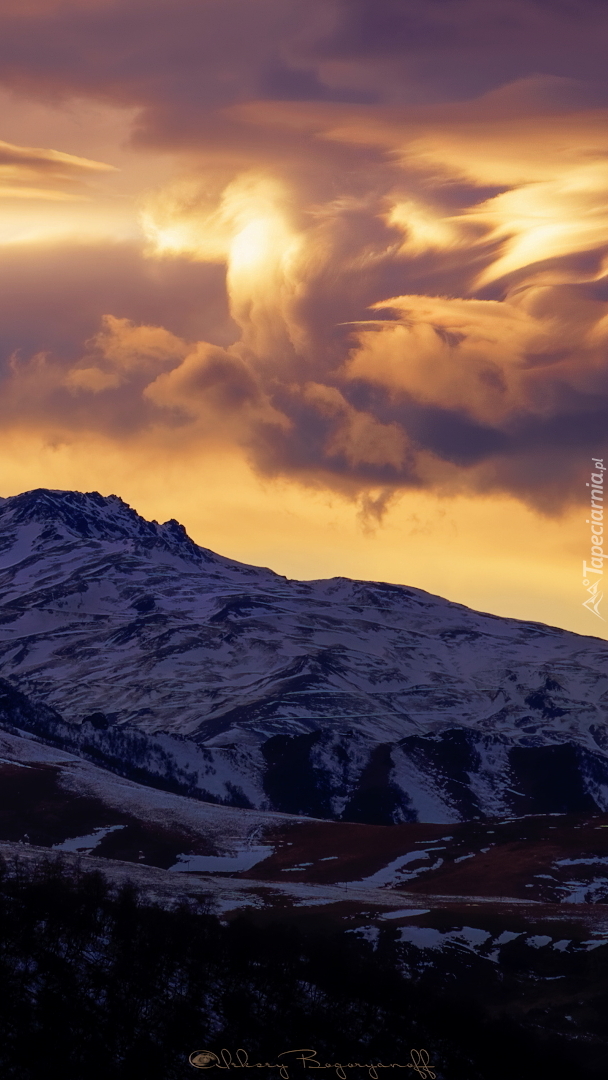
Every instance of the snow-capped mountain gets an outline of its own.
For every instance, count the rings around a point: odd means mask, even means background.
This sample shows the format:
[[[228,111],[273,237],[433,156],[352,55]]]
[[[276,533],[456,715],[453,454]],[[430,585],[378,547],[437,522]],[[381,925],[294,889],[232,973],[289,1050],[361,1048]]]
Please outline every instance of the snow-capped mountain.
[[[546,626],[479,613],[414,588],[339,578],[305,583],[226,559],[196,545],[177,522],[147,522],[117,497],[40,489],[0,501],[0,674],[29,698],[47,704],[46,720],[12,717],[5,721],[43,733],[44,724],[54,726],[54,739],[119,770],[137,760],[138,775],[172,780],[180,791],[237,805],[358,821],[448,821],[492,815],[608,809],[608,643]]]

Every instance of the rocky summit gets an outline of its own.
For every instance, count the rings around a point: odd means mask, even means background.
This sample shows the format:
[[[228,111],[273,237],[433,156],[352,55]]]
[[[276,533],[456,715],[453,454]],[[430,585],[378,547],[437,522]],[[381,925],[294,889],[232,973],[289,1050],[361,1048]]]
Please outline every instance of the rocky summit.
[[[415,588],[340,578],[302,582],[228,559],[195,544],[177,522],[147,522],[117,496],[40,489],[0,501],[0,716],[6,729],[26,731],[125,775],[215,803],[349,821],[385,824],[411,821],[446,822],[541,813],[574,813],[608,809],[608,642],[551,627],[480,613]]]

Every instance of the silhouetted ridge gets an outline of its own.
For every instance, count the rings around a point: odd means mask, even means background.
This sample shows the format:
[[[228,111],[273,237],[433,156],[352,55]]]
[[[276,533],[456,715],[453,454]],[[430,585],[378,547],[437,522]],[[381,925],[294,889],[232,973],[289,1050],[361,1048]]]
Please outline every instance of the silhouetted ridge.
[[[40,488],[0,501],[0,522],[3,528],[36,522],[63,527],[78,538],[100,540],[135,540],[147,546],[179,547],[181,553],[197,559],[210,559],[212,554],[194,544],[183,526],[173,518],[163,524],[143,518],[117,495],[102,496],[99,492],[80,492]]]

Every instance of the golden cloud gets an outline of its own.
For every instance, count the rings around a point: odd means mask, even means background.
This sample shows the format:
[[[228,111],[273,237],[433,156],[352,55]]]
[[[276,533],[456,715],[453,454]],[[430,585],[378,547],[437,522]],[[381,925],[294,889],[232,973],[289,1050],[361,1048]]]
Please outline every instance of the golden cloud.
[[[212,438],[244,447],[262,474],[282,474],[357,493],[426,486],[515,492],[524,499],[556,499],[552,475],[564,475],[560,431],[567,427],[572,446],[597,445],[608,413],[606,354],[608,310],[604,263],[608,248],[606,110],[566,113],[521,110],[521,86],[516,104],[507,91],[445,107],[396,108],[293,102],[251,104],[223,113],[229,143],[234,120],[254,133],[247,153],[202,153],[198,144],[180,156],[180,176],[141,197],[142,261],[151,277],[175,262],[225,266],[225,289],[234,333],[181,332],[142,318],[119,318],[107,307],[99,330],[67,358],[47,349],[16,365],[6,392],[24,408],[44,408],[67,426],[92,426],[123,439],[133,428],[179,433],[182,441]],[[58,178],[86,173],[67,155],[23,149],[14,158]],[[569,501],[573,485],[566,481],[561,499]],[[258,132],[268,140],[256,150]]]
[[[336,388],[310,382],[304,386],[302,395],[305,401],[313,405],[318,413],[334,421],[332,432],[325,445],[325,453],[328,459],[337,458],[345,460],[349,466],[356,468],[362,465],[390,466],[397,470],[403,469],[408,449],[408,443],[404,431],[395,423],[385,424],[378,421],[370,414],[354,408]]]
[[[40,199],[54,201],[82,201],[90,197],[86,191],[85,180],[96,174],[116,171],[114,166],[50,149],[17,146],[0,140],[0,198]]]
[[[597,394],[599,401],[606,390],[606,350],[608,343],[608,303],[581,297],[575,287],[534,285],[516,290],[502,302],[411,296],[396,298],[377,306],[390,307],[399,315],[398,320],[376,324],[374,330],[361,329],[356,335],[357,342],[343,370],[346,378],[386,387],[392,394],[405,394],[419,402],[465,413],[481,422],[505,429],[523,415],[545,417],[559,413],[570,393]]]

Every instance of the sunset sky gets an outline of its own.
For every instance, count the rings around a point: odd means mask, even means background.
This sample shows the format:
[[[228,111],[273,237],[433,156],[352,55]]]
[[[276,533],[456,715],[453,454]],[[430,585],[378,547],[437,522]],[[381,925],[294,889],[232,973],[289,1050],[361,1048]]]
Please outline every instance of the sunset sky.
[[[304,578],[345,575],[414,585],[480,609],[608,638],[608,590],[598,617],[583,607],[582,562],[590,557],[589,488],[592,458],[608,458],[608,4],[603,0],[0,0],[0,319],[2,350],[0,495],[42,486],[117,493],[148,518],[178,518],[199,543],[232,557]]]

